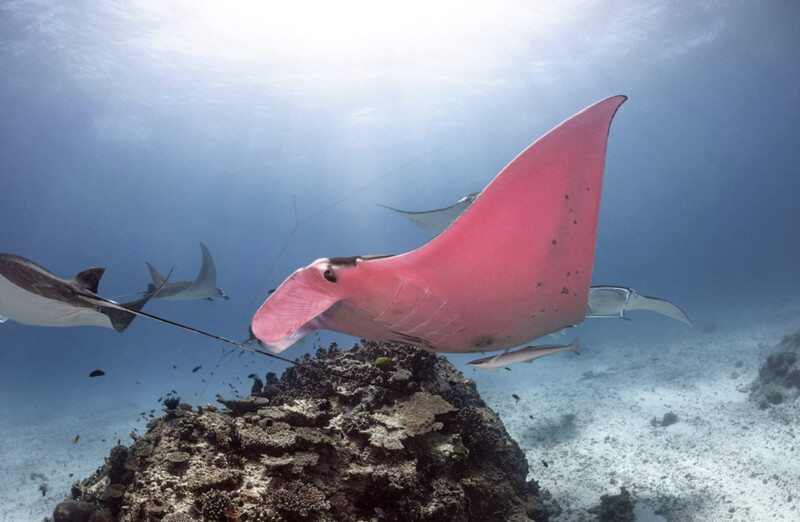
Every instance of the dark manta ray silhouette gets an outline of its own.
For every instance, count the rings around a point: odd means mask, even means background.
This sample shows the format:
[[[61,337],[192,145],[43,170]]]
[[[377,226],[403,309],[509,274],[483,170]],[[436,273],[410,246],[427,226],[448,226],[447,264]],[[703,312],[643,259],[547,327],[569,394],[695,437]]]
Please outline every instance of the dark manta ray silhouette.
[[[216,271],[214,262],[207,247],[201,242],[202,262],[200,270],[195,280],[169,283],[150,263],[146,262],[152,277],[153,283],[148,286],[148,293],[156,292],[154,298],[172,300],[187,300],[202,299],[211,300],[215,298],[230,299],[223,291],[216,287]]]
[[[10,319],[23,324],[38,326],[59,327],[86,326],[99,326],[123,332],[136,316],[132,311],[140,311],[153,295],[149,294],[140,299],[120,305],[97,295],[98,284],[106,268],[90,268],[80,272],[74,279],[63,279],[30,260],[16,255],[0,253],[0,322]]]

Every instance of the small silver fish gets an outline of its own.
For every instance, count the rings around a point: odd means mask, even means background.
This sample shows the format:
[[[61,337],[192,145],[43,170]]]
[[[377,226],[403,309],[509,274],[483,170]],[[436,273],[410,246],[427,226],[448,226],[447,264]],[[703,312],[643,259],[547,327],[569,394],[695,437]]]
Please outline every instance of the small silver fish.
[[[569,349],[579,355],[579,340],[577,337],[571,344],[563,346],[561,345],[553,345],[531,346],[512,352],[507,352],[492,356],[471,361],[466,365],[478,368],[485,368],[496,372],[500,368],[511,364],[525,362],[529,363],[536,359],[550,354]]]

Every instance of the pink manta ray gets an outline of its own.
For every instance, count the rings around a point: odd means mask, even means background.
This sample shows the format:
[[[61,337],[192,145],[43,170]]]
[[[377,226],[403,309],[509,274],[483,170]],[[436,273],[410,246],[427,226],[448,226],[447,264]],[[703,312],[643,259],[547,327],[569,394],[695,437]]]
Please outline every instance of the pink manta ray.
[[[586,314],[593,263],[607,140],[611,119],[626,97],[616,96],[598,102],[560,124],[523,151],[483,190],[471,206],[441,234],[418,249],[399,255],[320,259],[292,274],[262,305],[253,318],[251,330],[265,348],[278,353],[316,329],[328,329],[364,338],[398,341],[436,352],[480,352],[507,349],[582,322]]]

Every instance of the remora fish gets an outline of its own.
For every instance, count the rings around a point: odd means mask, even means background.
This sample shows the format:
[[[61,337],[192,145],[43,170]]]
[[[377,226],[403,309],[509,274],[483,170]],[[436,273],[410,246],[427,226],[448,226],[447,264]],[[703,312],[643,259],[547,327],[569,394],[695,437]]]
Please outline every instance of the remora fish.
[[[515,351],[479,359],[466,363],[469,366],[488,369],[497,372],[500,368],[511,364],[525,362],[529,363],[538,358],[561,351],[569,349],[579,355],[579,339],[577,338],[569,345],[553,345],[531,346]]]

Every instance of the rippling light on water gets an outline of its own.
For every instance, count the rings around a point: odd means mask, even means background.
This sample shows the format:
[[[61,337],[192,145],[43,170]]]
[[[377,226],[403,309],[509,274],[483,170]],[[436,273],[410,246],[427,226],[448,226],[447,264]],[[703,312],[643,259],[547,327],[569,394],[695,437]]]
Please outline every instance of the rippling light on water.
[[[53,0],[18,0],[0,5],[0,19],[9,56],[19,68],[38,67],[63,70],[87,90],[113,92],[114,99],[143,101],[162,110],[188,105],[230,105],[232,100],[246,100],[256,111],[263,98],[287,91],[307,104],[339,104],[343,95],[374,100],[366,105],[401,96],[412,97],[427,110],[457,100],[512,85],[549,87],[571,76],[583,82],[616,77],[624,63],[638,62],[640,70],[712,42],[724,27],[723,16],[703,5],[683,4],[693,14],[655,2],[634,2],[611,6],[609,2],[529,2],[522,0],[501,0],[490,2],[445,0],[390,2],[361,0],[272,2],[256,0],[214,1],[109,0],[95,4],[58,2]],[[39,34],[34,47],[27,41],[15,41],[15,34]],[[46,47],[48,56],[35,55]]]
[[[243,64],[285,72],[338,73],[345,76],[400,66],[415,70],[426,69],[432,74],[440,75],[490,66],[494,67],[524,46],[525,38],[516,39],[520,24],[526,25],[527,37],[533,36],[548,24],[557,23],[557,10],[537,8],[535,14],[528,9],[512,17],[516,2],[497,3],[413,0],[395,3],[358,0],[332,2],[324,1],[270,2],[257,1],[223,2],[204,2],[186,1],[166,3],[152,0],[141,0],[125,8],[137,18],[160,21],[140,40],[146,45],[160,51],[200,57],[213,63]]]

